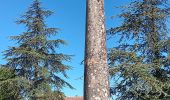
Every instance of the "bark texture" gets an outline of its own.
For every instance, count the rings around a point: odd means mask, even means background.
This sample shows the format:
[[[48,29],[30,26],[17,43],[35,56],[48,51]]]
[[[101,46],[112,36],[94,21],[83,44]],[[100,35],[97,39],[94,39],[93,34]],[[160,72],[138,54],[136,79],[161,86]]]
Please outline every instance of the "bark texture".
[[[106,43],[106,34],[105,27],[104,8],[104,0],[87,0],[86,27],[86,33],[85,52],[85,69],[84,78],[84,100],[109,100],[109,86],[108,69],[107,62]]]

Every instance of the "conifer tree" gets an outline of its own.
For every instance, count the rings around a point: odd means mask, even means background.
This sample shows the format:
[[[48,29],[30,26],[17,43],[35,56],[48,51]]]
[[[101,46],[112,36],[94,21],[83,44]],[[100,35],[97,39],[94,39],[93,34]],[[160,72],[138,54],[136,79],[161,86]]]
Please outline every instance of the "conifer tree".
[[[71,57],[68,55],[61,53],[57,53],[56,50],[59,46],[61,44],[65,44],[65,41],[60,39],[52,40],[50,38],[51,36],[55,36],[58,32],[57,28],[48,28],[45,22],[45,19],[51,15],[53,13],[49,10],[44,10],[41,6],[41,2],[38,0],[34,0],[33,4],[29,7],[28,11],[22,16],[21,15],[21,19],[16,22],[19,24],[23,24],[27,30],[19,35],[17,36],[11,36],[11,39],[16,40],[18,45],[16,46],[11,47],[7,50],[5,52],[5,58],[7,59],[7,63],[5,66],[15,69],[17,76],[19,76],[27,80],[28,82],[29,88],[25,91],[24,92],[25,97],[34,100],[40,100],[47,99],[48,94],[60,93],[63,94],[59,91],[61,90],[63,86],[67,86],[71,88],[72,88],[72,86],[60,77],[57,75],[60,73],[66,77],[67,77],[66,71],[70,69],[70,66],[64,64],[65,61],[70,61]],[[60,99],[56,97],[55,100],[56,100]]]
[[[114,28],[111,28],[108,32],[109,35],[114,36],[120,34],[120,43],[118,47],[115,47],[109,51],[109,57],[110,73],[113,78],[117,79],[116,83],[111,88],[111,93],[117,96],[119,100],[127,100],[131,99],[136,100],[141,100],[152,99],[150,100],[164,99],[168,98],[170,94],[170,79],[169,74],[170,76],[170,38],[168,35],[167,19],[170,14],[170,9],[168,5],[168,0],[135,0],[129,4],[131,5],[126,6],[123,11],[119,16],[119,17],[124,19],[121,25]]]

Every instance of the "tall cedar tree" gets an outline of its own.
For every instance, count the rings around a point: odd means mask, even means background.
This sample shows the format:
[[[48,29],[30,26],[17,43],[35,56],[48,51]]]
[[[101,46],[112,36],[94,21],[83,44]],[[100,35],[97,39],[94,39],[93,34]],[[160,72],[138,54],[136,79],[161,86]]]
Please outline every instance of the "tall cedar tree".
[[[124,20],[121,25],[115,28],[111,28],[107,33],[111,36],[116,36],[120,37],[120,42],[119,46],[112,48],[109,52],[108,57],[110,68],[110,73],[115,83],[111,88],[111,94],[116,95],[117,99],[122,100],[144,100],[149,99],[147,100],[167,99],[170,94],[170,38],[168,35],[167,21],[170,14],[170,9],[168,4],[168,0],[134,0],[127,6],[125,6],[123,12],[118,16]]]
[[[57,28],[48,28],[45,23],[45,18],[49,17],[52,13],[52,12],[48,10],[44,10],[41,6],[41,2],[39,0],[35,0],[31,6],[26,13],[22,16],[20,20],[17,21],[18,24],[24,24],[27,30],[28,31],[24,32],[18,36],[11,36],[11,39],[16,40],[18,44],[18,46],[12,47],[5,51],[5,58],[6,58],[8,62],[5,66],[10,67],[16,70],[17,76],[19,76],[25,79],[29,82],[28,84],[29,86],[24,93],[25,96],[33,100],[43,99],[50,98],[53,94],[58,93],[63,94],[59,92],[63,86],[67,86],[71,88],[73,87],[57,75],[60,73],[66,77],[67,77],[66,72],[66,71],[70,69],[70,66],[64,64],[63,62],[71,60],[70,56],[65,54],[59,53],[56,52],[56,48],[61,44],[65,44],[65,41],[58,39],[54,40],[50,40],[49,37],[52,36],[57,35],[55,34],[59,32]],[[59,97],[56,97],[55,100],[59,100]],[[47,95],[51,94],[51,96],[50,97]]]

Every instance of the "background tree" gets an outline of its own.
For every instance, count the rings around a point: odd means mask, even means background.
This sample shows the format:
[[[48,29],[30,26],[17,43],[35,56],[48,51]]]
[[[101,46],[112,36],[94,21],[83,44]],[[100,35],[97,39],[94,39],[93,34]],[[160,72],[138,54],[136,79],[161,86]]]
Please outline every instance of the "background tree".
[[[170,94],[170,64],[170,37],[168,37],[167,19],[170,14],[170,9],[168,4],[168,0],[135,0],[129,4],[131,5],[125,6],[123,12],[118,17],[123,18],[123,22],[119,27],[111,28],[108,32],[109,35],[114,36],[120,34],[120,43],[118,47],[115,47],[109,51],[108,58],[109,59],[110,71],[112,78],[117,79],[114,85],[116,86],[111,87],[111,91],[112,95],[116,95],[119,100],[127,100],[131,99],[135,100],[158,99],[166,99]]]
[[[14,70],[9,68],[0,67],[0,100],[16,100],[21,99],[21,98],[20,94],[21,96],[23,92],[21,91],[23,91],[27,88],[28,88],[26,84],[25,83],[24,84],[25,80],[21,78],[16,76],[16,74]]]
[[[5,52],[5,58],[6,58],[8,62],[5,66],[9,67],[15,70],[17,76],[22,77],[28,81],[29,87],[24,93],[25,96],[33,100],[37,100],[40,98],[45,97],[49,93],[53,93],[53,91],[57,91],[54,93],[59,93],[63,86],[67,86],[71,88],[73,87],[68,83],[58,76],[59,73],[67,77],[66,72],[66,71],[70,69],[70,66],[64,64],[65,61],[70,61],[70,56],[61,53],[57,53],[56,51],[56,47],[57,47],[61,44],[65,44],[65,41],[64,41],[60,39],[53,40],[49,40],[50,36],[54,36],[58,32],[58,28],[48,28],[46,24],[45,23],[45,18],[46,18],[52,14],[52,12],[48,10],[44,10],[41,6],[41,4],[39,0],[35,0],[26,13],[22,16],[20,20],[17,21],[18,24],[24,24],[27,30],[21,34],[17,36],[11,36],[11,39],[16,40],[18,44],[18,46],[11,47],[7,50]]]
[[[105,31],[104,10],[104,0],[87,0],[87,13],[86,33],[85,52],[85,61],[84,88],[84,100],[109,100],[109,89],[108,70],[107,62],[106,45],[105,37],[106,33]]]

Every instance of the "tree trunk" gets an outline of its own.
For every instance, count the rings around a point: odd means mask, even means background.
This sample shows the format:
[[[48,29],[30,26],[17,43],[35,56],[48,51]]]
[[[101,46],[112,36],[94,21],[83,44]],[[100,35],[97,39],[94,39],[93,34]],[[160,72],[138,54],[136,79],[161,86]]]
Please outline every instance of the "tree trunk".
[[[84,100],[109,100],[110,96],[109,95],[109,84],[108,69],[107,62],[106,43],[106,35],[105,28],[104,9],[104,0],[87,0],[87,6],[86,25],[86,34],[85,53],[85,64],[84,83]]]

